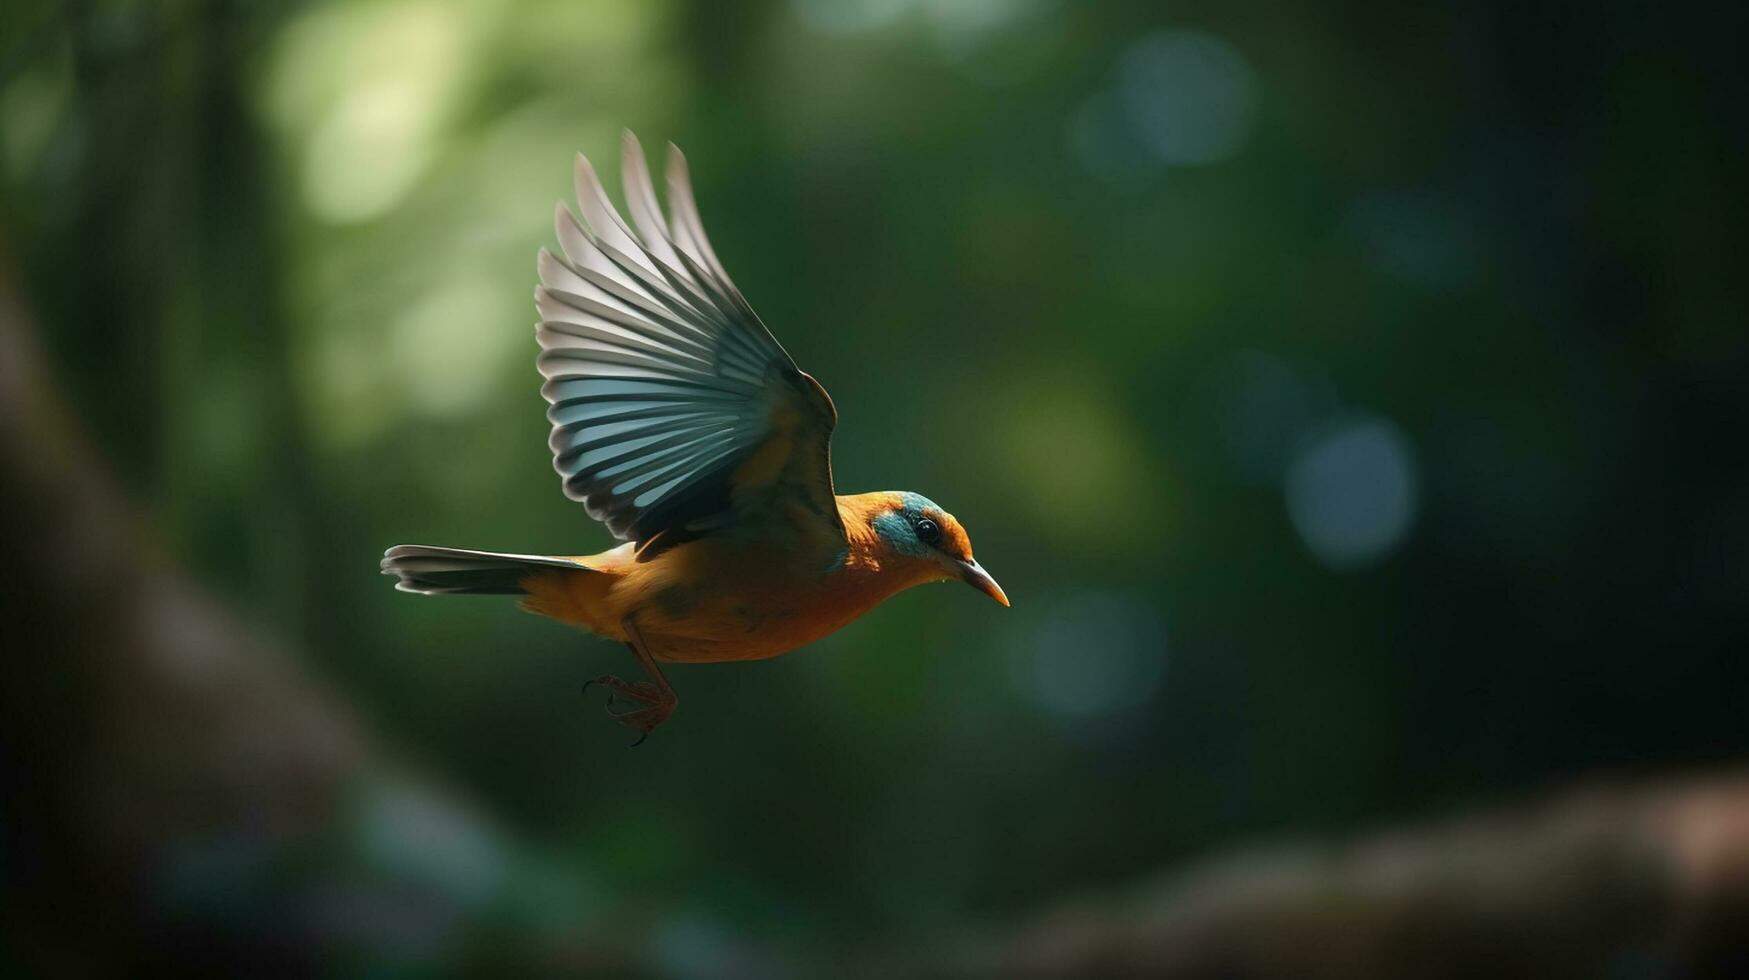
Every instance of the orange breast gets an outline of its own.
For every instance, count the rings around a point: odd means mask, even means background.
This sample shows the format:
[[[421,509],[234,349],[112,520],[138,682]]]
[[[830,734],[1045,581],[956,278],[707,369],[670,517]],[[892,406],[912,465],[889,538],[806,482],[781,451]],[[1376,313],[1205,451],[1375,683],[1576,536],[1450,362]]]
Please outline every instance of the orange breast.
[[[614,598],[635,615],[656,656],[664,660],[703,662],[761,659],[789,652],[847,625],[890,594],[877,581],[850,573],[834,554],[777,547],[722,535],[683,545],[629,572],[613,592]]]
[[[798,547],[795,539],[720,534],[679,545],[642,564],[631,559],[629,547],[583,559],[594,572],[540,572],[524,584],[531,594],[525,607],[613,639],[625,639],[621,621],[633,615],[658,660],[686,662],[713,662],[769,658],[794,650],[845,626],[899,590],[922,581],[889,563],[886,568],[856,547]]]

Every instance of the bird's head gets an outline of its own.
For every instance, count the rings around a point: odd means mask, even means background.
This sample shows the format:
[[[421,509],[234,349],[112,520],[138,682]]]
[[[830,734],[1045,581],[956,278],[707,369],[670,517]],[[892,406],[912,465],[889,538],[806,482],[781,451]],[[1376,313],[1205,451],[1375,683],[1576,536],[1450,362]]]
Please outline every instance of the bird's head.
[[[971,585],[1005,606],[1010,604],[1001,587],[974,559],[969,538],[959,522],[934,502],[916,493],[900,492],[879,495],[879,502],[869,515],[869,525],[885,550],[916,571],[922,581],[959,580]]]

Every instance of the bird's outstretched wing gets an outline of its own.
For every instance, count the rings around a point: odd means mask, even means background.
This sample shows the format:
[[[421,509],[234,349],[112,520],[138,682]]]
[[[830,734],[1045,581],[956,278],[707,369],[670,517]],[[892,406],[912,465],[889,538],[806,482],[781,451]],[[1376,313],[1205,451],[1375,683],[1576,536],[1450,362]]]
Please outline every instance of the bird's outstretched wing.
[[[830,399],[812,378],[800,372],[730,280],[705,237],[683,155],[670,144],[667,165],[668,221],[664,221],[641,146],[629,131],[623,136],[623,184],[635,231],[619,216],[587,158],[577,156],[575,179],[581,222],[561,203],[555,216],[561,255],[543,249],[538,259],[539,362],[552,430],[550,441],[565,492],[619,538],[643,542],[692,536],[762,508],[803,509],[842,535],[830,473],[829,440],[836,418]]]

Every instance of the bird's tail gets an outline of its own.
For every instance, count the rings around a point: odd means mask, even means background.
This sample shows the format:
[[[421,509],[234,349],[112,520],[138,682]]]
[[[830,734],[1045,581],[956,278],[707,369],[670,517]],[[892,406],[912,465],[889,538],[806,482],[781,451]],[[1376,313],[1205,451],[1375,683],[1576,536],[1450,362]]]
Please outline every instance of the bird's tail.
[[[534,573],[550,568],[587,570],[587,566],[568,558],[499,553],[418,545],[399,545],[387,550],[381,564],[383,573],[397,576],[397,590],[425,594],[476,594],[521,595],[528,593],[523,583]]]

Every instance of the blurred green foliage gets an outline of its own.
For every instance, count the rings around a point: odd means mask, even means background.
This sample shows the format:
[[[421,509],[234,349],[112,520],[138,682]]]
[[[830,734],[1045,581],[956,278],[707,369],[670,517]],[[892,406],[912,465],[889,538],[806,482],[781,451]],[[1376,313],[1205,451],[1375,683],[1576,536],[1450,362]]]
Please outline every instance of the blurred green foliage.
[[[562,899],[523,898],[561,917],[660,908],[671,972],[740,933],[793,949],[988,920],[1250,838],[1346,829],[1582,776],[1740,757],[1749,747],[1749,347],[1744,334],[1744,82],[1730,40],[1703,14],[1637,6],[1071,3],[1054,0],[796,0],[792,3],[514,0],[14,2],[0,14],[0,240],[83,420],[176,555],[213,588],[301,647],[379,732],[491,814]],[[840,490],[916,488],[957,513],[1015,602],[1006,612],[957,588],[910,593],[815,647],[772,662],[675,668],[684,709],[637,752],[576,688],[625,654],[492,600],[427,601],[393,593],[375,571],[382,548],[401,541],[571,554],[606,547],[607,536],[557,491],[533,363],[533,262],[579,149],[615,180],[620,128],[685,146],[716,251],[778,337],[839,404],[835,462]]]

